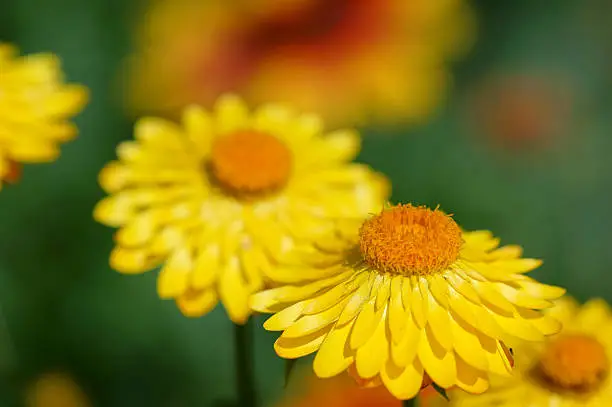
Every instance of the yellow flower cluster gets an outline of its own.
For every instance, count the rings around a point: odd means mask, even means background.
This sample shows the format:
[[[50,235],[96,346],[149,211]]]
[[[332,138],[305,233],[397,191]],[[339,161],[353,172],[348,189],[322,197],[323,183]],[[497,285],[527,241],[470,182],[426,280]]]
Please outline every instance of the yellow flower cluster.
[[[526,275],[541,264],[540,260],[522,257],[522,249],[515,245],[503,245],[490,231],[464,231],[449,213],[411,204],[389,205],[390,182],[367,165],[354,162],[360,150],[360,136],[355,130],[326,130],[321,117],[278,104],[264,104],[252,111],[239,96],[225,94],[217,99],[210,111],[192,104],[182,111],[179,122],[153,117],[141,118],[135,125],[135,139],[118,145],[117,158],[100,172],[99,182],[108,195],[95,206],[94,219],[117,230],[109,265],[120,273],[135,274],[159,268],[157,291],[161,298],[174,300],[184,316],[203,317],[221,301],[232,323],[245,324],[254,311],[272,314],[263,325],[269,330],[282,332],[275,344],[277,355],[291,360],[315,353],[313,368],[318,378],[331,378],[347,371],[362,387],[383,385],[396,399],[410,400],[431,383],[442,389],[460,388],[453,402],[461,405],[513,405],[511,400],[536,400],[543,405],[603,407],[612,388],[608,378],[612,331],[612,314],[601,301],[591,301],[581,309],[569,300],[559,300],[565,289],[540,283]],[[56,56],[44,54],[17,58],[10,46],[0,45],[0,183],[16,180],[20,163],[51,161],[59,155],[59,144],[75,136],[76,128],[67,121],[83,107],[87,95],[83,86],[63,84]],[[485,397],[467,396],[489,390]]]
[[[252,310],[274,314],[264,325],[265,329],[283,331],[274,348],[281,357],[293,359],[315,353],[314,370],[319,377],[331,377],[347,371],[363,386],[383,384],[397,399],[411,399],[431,381],[443,388],[457,387],[476,394],[488,390],[491,373],[509,377],[513,363],[508,344],[515,340],[540,341],[561,329],[557,319],[541,312],[565,292],[560,288],[541,284],[525,275],[542,262],[522,257],[520,246],[501,246],[489,231],[465,232],[442,210],[410,205],[386,205],[389,189],[385,178],[363,165],[351,163],[359,150],[359,137],[354,131],[338,130],[326,133],[318,116],[300,114],[280,105],[265,105],[251,112],[240,98],[228,94],[218,100],[212,114],[196,106],[185,109],[181,124],[149,117],[136,123],[135,140],[122,143],[118,149],[118,161],[110,163],[100,174],[101,185],[110,195],[97,205],[94,216],[102,223],[119,228],[110,265],[122,273],[141,273],[159,266],[158,290],[160,297],[173,299],[186,316],[204,316],[220,299],[233,323],[245,324]]]

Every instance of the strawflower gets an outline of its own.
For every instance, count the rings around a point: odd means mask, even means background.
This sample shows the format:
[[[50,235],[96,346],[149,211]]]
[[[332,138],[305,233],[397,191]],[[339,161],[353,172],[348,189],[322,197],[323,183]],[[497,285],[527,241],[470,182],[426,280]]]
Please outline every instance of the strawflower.
[[[548,313],[563,323],[563,330],[542,343],[521,342],[515,345],[516,368],[512,377],[493,380],[489,391],[480,396],[471,396],[461,392],[451,392],[452,406],[477,407],[491,406],[506,407],[602,407],[612,405],[612,380],[609,375],[612,356],[612,313],[608,304],[602,299],[593,299],[581,306],[570,298],[562,298]]]
[[[540,341],[561,329],[558,320],[539,311],[552,305],[550,301],[563,295],[563,289],[538,283],[524,274],[540,265],[540,260],[521,258],[522,250],[517,246],[498,247],[500,241],[487,231],[466,232],[460,229],[452,217],[437,209],[433,210],[408,204],[389,207],[363,222],[345,223],[332,234],[315,242],[316,247],[302,253],[314,265],[310,273],[302,273],[294,283],[264,291],[252,297],[251,304],[256,311],[274,313],[264,324],[265,329],[283,332],[275,344],[275,351],[283,358],[297,358],[316,352],[313,365],[315,373],[322,378],[335,376],[347,370],[362,384],[384,384],[395,397],[409,400],[418,393],[427,374],[437,386],[446,389],[456,386],[471,393],[481,393],[488,389],[490,372],[508,376],[512,368],[511,354],[504,341],[520,338],[529,341]]]
[[[332,229],[336,219],[347,217],[364,218],[369,213],[380,209],[389,192],[386,179],[363,164],[351,163],[360,149],[360,138],[355,131],[343,130],[325,133],[318,115],[298,114],[283,106],[266,104],[251,113],[239,97],[226,95],[217,102],[212,115],[197,106],[186,109],[180,124],[156,118],[144,118],[135,125],[135,140],[122,143],[117,149],[119,160],[108,164],[100,174],[100,184],[110,195],[97,205],[94,215],[99,222],[119,228],[110,261],[113,268],[123,273],[141,273],[162,265],[158,280],[158,293],[161,298],[175,299],[183,314],[194,317],[206,314],[221,300],[232,321],[239,324],[244,323],[251,313],[248,303],[249,295],[263,288],[266,283],[283,282],[296,276],[280,261],[300,245],[312,243],[313,237]]]
[[[69,375],[53,372],[42,375],[35,380],[27,390],[25,404],[26,407],[89,407],[91,404],[88,397]]]
[[[64,84],[59,59],[54,54],[36,54],[19,57],[15,48],[7,44],[0,43],[0,189],[3,183],[13,183],[19,180],[22,163],[32,163],[51,162],[58,158],[60,144],[76,137],[77,128],[67,120],[77,114],[85,105],[87,98],[87,89],[79,85]]]
[[[137,51],[130,61],[127,75],[130,103],[135,109],[174,113],[190,102],[209,106],[220,93],[230,91],[242,93],[250,103],[258,104],[278,100],[289,102],[303,110],[316,111],[333,124],[353,124],[365,118],[382,122],[416,122],[428,118],[443,97],[450,78],[447,66],[449,61],[469,47],[473,34],[473,15],[463,0],[246,0],[237,2],[184,0],[162,0],[154,3],[140,30]]]

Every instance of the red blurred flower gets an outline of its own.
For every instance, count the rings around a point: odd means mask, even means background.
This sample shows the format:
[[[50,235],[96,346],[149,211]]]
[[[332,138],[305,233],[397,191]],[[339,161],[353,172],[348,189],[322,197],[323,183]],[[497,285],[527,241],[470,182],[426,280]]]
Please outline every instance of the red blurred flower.
[[[415,120],[427,117],[441,97],[448,78],[445,65],[452,55],[463,50],[471,37],[471,15],[461,0],[306,0],[243,0],[235,2],[184,0],[161,0],[154,5],[147,18],[138,52],[134,58],[130,77],[132,82],[130,98],[137,109],[175,112],[186,104],[196,102],[207,106],[221,93],[228,91],[241,93],[252,103],[275,101],[288,102],[303,110],[312,110],[323,114],[327,119],[352,122],[367,115],[388,120]]]

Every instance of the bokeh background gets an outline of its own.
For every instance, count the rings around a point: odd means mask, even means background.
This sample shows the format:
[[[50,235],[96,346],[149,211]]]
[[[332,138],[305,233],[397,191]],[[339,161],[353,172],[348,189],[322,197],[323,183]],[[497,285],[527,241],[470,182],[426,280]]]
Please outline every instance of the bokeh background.
[[[221,307],[202,319],[185,319],[172,303],[157,299],[154,273],[125,277],[108,268],[113,231],[92,221],[92,207],[104,195],[96,183],[99,169],[115,156],[115,144],[130,137],[134,117],[125,106],[125,59],[134,49],[134,26],[140,23],[147,4],[122,0],[1,0],[0,5],[0,40],[17,44],[24,53],[51,51],[61,56],[68,79],[89,86],[92,101],[76,121],[80,128],[80,137],[64,147],[61,159],[53,164],[26,167],[20,184],[3,189],[0,201],[0,406],[23,405],[26,387],[46,372],[66,372],[77,382],[95,406],[124,407],[174,407],[211,406],[235,399],[231,325]],[[418,123],[360,122],[364,140],[361,160],[388,174],[393,183],[393,200],[435,205],[453,213],[466,229],[490,228],[505,242],[523,244],[527,255],[544,259],[544,265],[534,273],[540,281],[564,286],[581,301],[596,295],[612,301],[612,238],[612,158],[612,30],[609,23],[612,7],[611,0],[557,1],[531,0],[499,1],[471,1],[478,28],[473,46],[449,65],[453,79],[434,111]],[[258,329],[256,339],[258,389],[265,405],[272,405],[282,396],[284,363],[272,352],[275,335]]]

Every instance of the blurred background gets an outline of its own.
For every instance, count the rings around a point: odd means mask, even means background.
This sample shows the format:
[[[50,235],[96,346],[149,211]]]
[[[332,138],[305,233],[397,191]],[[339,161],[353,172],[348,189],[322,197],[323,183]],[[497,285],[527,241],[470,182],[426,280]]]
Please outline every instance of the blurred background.
[[[364,137],[361,160],[388,174],[393,183],[393,200],[437,206],[451,212],[465,229],[491,229],[506,243],[523,244],[526,255],[544,259],[544,265],[533,274],[543,282],[565,286],[580,300],[598,296],[612,301],[611,245],[612,216],[612,37],[610,0],[559,1],[519,0],[508,2],[444,0],[432,5],[425,0],[265,0],[132,2],[123,0],[2,0],[0,4],[0,40],[18,45],[24,54],[51,50],[62,58],[68,81],[86,84],[91,90],[91,103],[77,119],[80,137],[63,148],[62,158],[53,164],[26,166],[20,183],[3,189],[0,195],[0,407],[28,404],[34,406],[184,407],[221,405],[235,400],[231,325],[220,306],[204,319],[186,319],[173,303],[157,299],[154,272],[126,277],[111,270],[108,263],[113,231],[92,221],[92,207],[104,195],[97,184],[97,171],[115,156],[115,144],[131,137],[132,122],[139,115],[152,113],[172,117],[186,102],[209,104],[220,91],[239,91],[253,104],[268,101],[288,101],[301,108],[320,112],[331,126],[357,125]],[[282,399],[284,363],[273,354],[274,334],[258,329],[256,340],[258,387],[263,404],[273,406]],[[69,376],[81,389],[69,392],[58,405],[40,401],[32,385],[50,373],[60,382]]]

